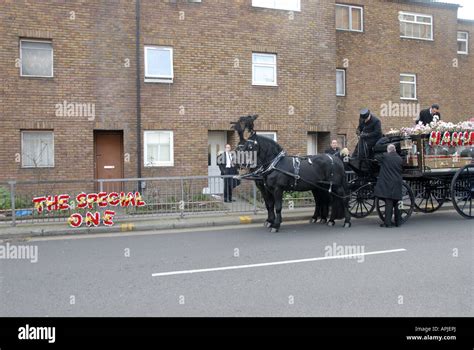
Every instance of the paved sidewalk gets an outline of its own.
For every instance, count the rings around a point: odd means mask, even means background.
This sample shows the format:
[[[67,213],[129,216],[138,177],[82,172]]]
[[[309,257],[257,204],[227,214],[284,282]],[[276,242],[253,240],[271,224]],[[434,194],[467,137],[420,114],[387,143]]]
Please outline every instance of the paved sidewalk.
[[[52,222],[20,224],[14,227],[7,224],[0,225],[0,239],[18,239],[34,237],[86,234],[110,233],[136,231],[149,231],[220,226],[233,226],[264,222],[267,216],[265,212],[261,210],[257,214],[251,213],[240,213],[236,212],[230,213],[205,213],[188,215],[182,218],[178,216],[119,218],[115,219],[115,225],[111,227],[103,226],[88,228],[89,227],[73,228],[69,227],[66,221],[60,222]],[[283,222],[310,220],[314,212],[314,208],[295,208],[297,209],[283,211]],[[448,211],[456,212],[450,204],[438,210],[443,212]],[[377,211],[375,209],[370,216],[378,216]],[[436,215],[436,213],[429,214],[417,213],[420,215]],[[354,218],[351,220],[364,220]]]
[[[262,211],[257,214],[249,213],[213,213],[212,215],[200,214],[186,216],[182,218],[175,216],[128,218],[124,219],[117,218],[114,226],[110,227],[104,226],[90,228],[84,227],[74,229],[68,226],[67,222],[52,222],[20,224],[14,227],[7,224],[0,226],[0,239],[14,239],[44,236],[75,235],[80,234],[89,234],[138,231],[166,230],[198,227],[219,226],[228,226],[243,225],[253,223],[264,223],[267,214]],[[304,208],[283,212],[283,221],[292,221],[309,220],[313,214],[314,209],[310,208]]]

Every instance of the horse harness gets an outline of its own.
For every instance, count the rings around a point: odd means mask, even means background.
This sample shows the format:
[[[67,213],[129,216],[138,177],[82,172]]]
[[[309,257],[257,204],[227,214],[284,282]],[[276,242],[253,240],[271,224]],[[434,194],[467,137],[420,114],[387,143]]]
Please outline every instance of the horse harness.
[[[290,172],[276,167],[280,160],[286,156],[286,152],[282,151],[270,162],[267,168],[265,168],[266,164],[262,165],[256,171],[242,176],[239,178],[244,179],[265,180],[265,176],[272,171],[275,170],[282,173],[286,175],[294,178],[294,183],[290,186],[293,188],[297,186],[299,179],[314,186],[319,187],[318,185],[302,178],[300,175],[301,160],[307,160],[309,164],[313,165],[313,163],[310,157],[306,157],[290,156],[292,159],[292,163],[294,172]],[[334,175],[334,157],[328,154],[324,154],[331,160],[330,181],[320,181],[317,183],[324,184],[329,184],[328,192],[331,193],[332,191],[333,182],[332,179]]]

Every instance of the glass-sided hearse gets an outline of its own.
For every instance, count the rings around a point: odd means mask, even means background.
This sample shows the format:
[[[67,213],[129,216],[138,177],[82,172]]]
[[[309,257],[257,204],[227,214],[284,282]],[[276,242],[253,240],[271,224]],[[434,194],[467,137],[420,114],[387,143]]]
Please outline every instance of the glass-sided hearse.
[[[446,131],[435,131],[427,133],[410,134],[405,132],[392,132],[385,136],[384,142],[374,148],[375,158],[369,166],[362,166],[358,163],[348,162],[355,175],[349,184],[351,191],[349,210],[353,216],[359,218],[367,216],[376,208],[379,215],[383,221],[385,202],[381,199],[375,198],[373,194],[379,168],[379,162],[387,144],[391,143],[395,144],[397,151],[403,160],[403,176],[404,180],[403,199],[400,203],[402,215],[402,222],[408,220],[414,210],[426,213],[434,212],[443,206],[446,202],[451,202],[458,213],[462,216],[469,219],[474,218],[474,130]]]

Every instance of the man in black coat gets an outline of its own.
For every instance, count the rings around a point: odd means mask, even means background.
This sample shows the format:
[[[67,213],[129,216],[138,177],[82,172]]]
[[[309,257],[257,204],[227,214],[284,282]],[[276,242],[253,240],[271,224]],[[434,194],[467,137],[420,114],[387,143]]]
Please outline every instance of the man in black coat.
[[[433,121],[436,116],[439,121],[441,117],[439,110],[439,106],[438,104],[434,104],[429,108],[425,109],[421,111],[419,116],[416,122],[417,125],[421,121],[425,126]]]
[[[379,225],[382,227],[392,227],[392,220],[393,208],[395,213],[395,226],[400,226],[400,213],[398,205],[399,201],[402,200],[403,195],[402,194],[403,183],[402,172],[402,158],[397,154],[395,145],[389,144],[387,147],[387,152],[382,159],[380,171],[374,191],[374,195],[379,198],[384,199],[386,204],[385,219],[384,224]]]
[[[382,132],[381,122],[376,116],[371,113],[369,109],[365,108],[360,111],[359,125],[356,132],[360,137],[359,141],[357,145],[353,154],[353,157],[368,158],[373,158],[373,152],[372,148],[383,135]]]
[[[233,154],[231,151],[231,147],[228,143],[225,147],[225,151],[218,155],[217,163],[220,169],[222,175],[234,175],[238,174],[235,160]],[[232,191],[234,187],[238,186],[239,182],[231,177],[225,177],[224,180],[224,202],[233,202],[232,195]]]
[[[330,148],[326,149],[325,152],[327,154],[337,156],[339,155],[340,149],[338,146],[338,141],[336,140],[332,140],[331,143]]]

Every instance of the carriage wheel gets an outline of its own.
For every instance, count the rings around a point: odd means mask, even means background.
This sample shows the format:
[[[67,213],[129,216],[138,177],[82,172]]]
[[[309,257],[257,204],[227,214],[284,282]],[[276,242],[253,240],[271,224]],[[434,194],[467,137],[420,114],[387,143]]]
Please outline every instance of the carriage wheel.
[[[474,164],[470,164],[458,170],[454,176],[451,185],[451,195],[453,204],[457,212],[462,216],[466,218],[470,219],[474,218],[474,199],[473,201],[474,193]]]
[[[365,217],[369,215],[375,210],[374,184],[368,183],[354,189],[350,191],[349,207],[349,211],[352,216],[356,218],[361,218]]]
[[[430,213],[434,212],[440,208],[446,200],[446,187],[447,187],[443,181],[438,179],[431,179],[433,180],[420,181],[416,181],[411,183],[415,201],[414,202],[415,208],[419,211],[425,213]]]
[[[414,210],[414,204],[415,200],[413,192],[409,186],[404,181],[402,191],[402,199],[399,203],[399,208],[400,212],[401,220],[400,224],[404,224],[408,220],[412,214]],[[384,223],[385,220],[385,211],[386,205],[385,200],[381,198],[376,198],[376,206],[379,217]],[[396,224],[392,220],[392,225]]]

